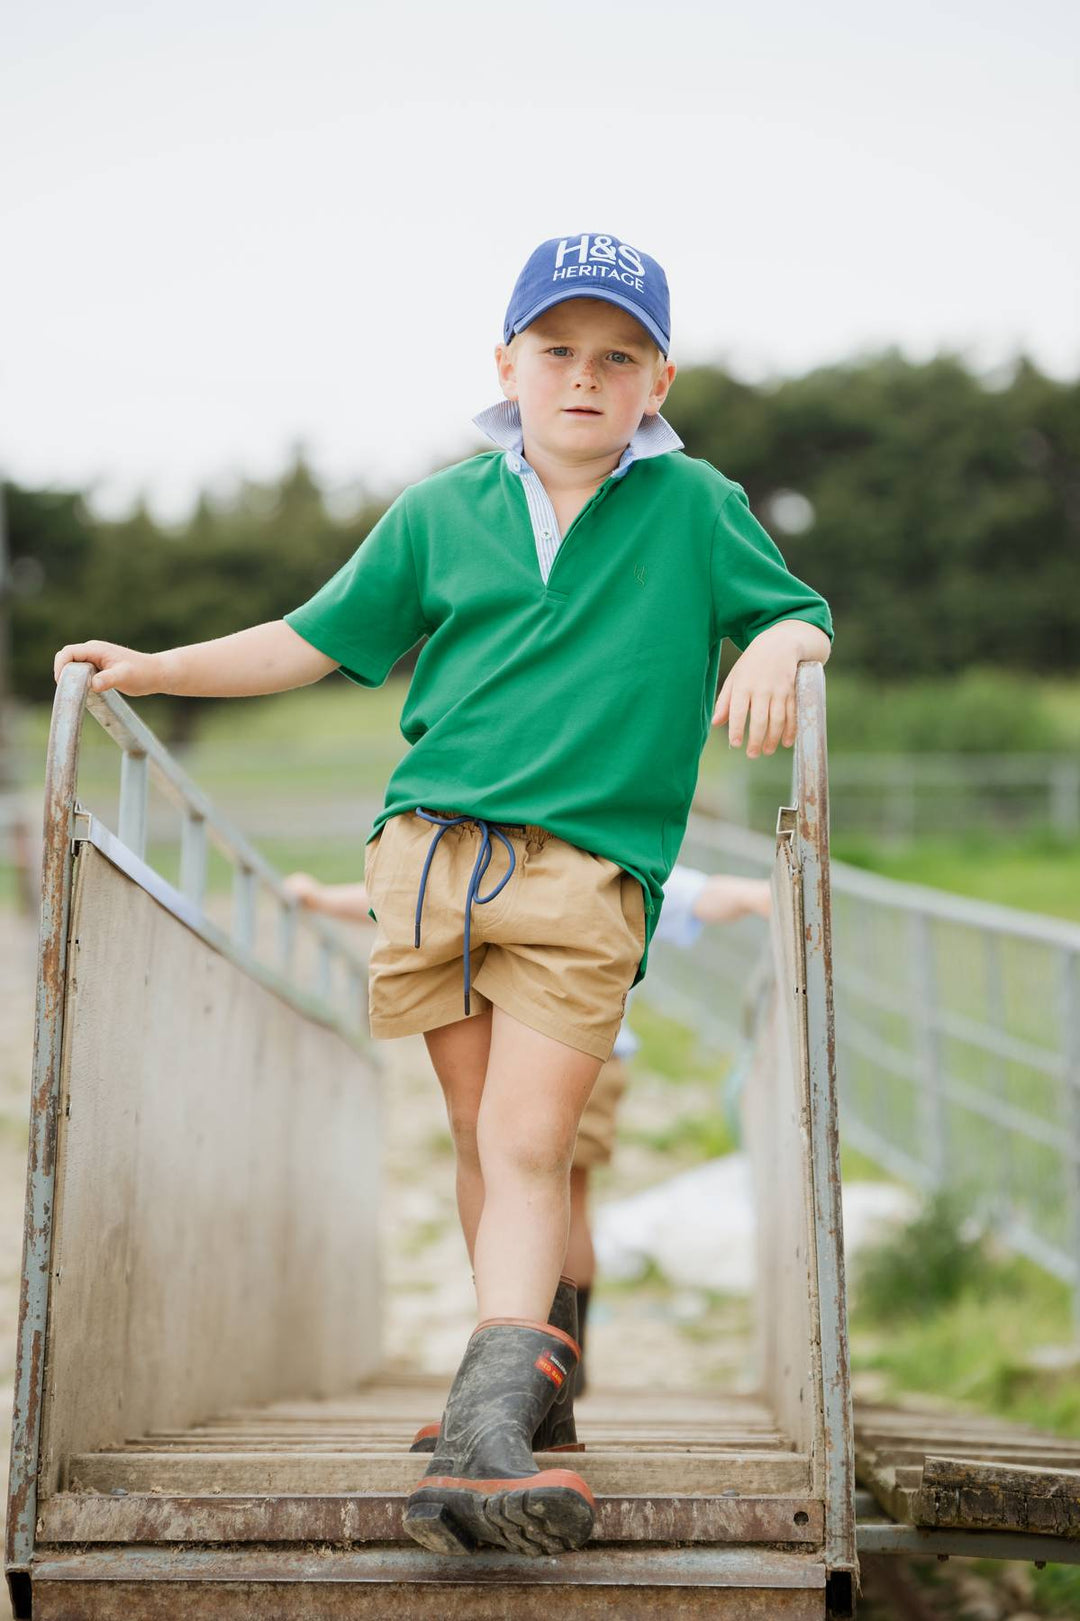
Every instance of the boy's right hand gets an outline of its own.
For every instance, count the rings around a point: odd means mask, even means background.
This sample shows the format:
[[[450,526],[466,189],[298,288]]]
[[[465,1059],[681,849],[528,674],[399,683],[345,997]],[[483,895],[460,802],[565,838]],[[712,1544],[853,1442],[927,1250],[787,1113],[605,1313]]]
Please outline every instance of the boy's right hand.
[[[164,690],[161,655],[143,653],[109,642],[95,640],[84,643],[66,645],[54,657],[54,681],[58,681],[63,668],[70,663],[83,662],[93,664],[98,672],[91,678],[90,686],[96,693],[114,689],[128,696],[143,696]]]

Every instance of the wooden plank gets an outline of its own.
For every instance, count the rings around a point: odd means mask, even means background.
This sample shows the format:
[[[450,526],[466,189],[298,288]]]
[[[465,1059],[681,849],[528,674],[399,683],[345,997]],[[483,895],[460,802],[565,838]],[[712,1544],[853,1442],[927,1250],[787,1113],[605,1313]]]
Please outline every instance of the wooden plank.
[[[344,1453],[216,1453],[207,1451],[196,1454],[140,1452],[79,1454],[68,1461],[68,1490],[159,1492],[189,1495],[220,1491],[233,1495],[257,1492],[334,1494],[344,1492],[408,1492],[423,1472],[416,1454],[363,1455]],[[573,1466],[597,1493],[716,1495],[732,1490],[744,1495],[803,1495],[810,1490],[808,1458],[795,1453],[739,1453],[715,1454],[586,1452],[573,1455]],[[537,1454],[539,1467],[566,1468],[567,1454]]]
[[[1055,1469],[1078,1469],[1080,1465],[1080,1451],[1062,1452],[1055,1457],[1043,1448],[1026,1448],[1022,1446],[959,1446],[940,1442],[935,1444],[902,1448],[877,1449],[876,1455],[881,1461],[896,1465],[918,1464],[920,1468],[929,1452],[949,1451],[949,1457],[965,1457],[972,1462],[985,1462],[989,1464],[1024,1464]]]
[[[1030,1466],[1008,1466],[997,1463],[931,1456],[926,1458],[921,1487],[914,1496],[911,1513],[914,1523],[926,1526],[1025,1532],[1074,1537],[1080,1535],[1080,1471]]]
[[[401,1520],[405,1495],[345,1494],[318,1496],[171,1496],[133,1493],[118,1497],[86,1493],[63,1493],[46,1500],[39,1515],[39,1542],[51,1544],[73,1543],[150,1544],[170,1543],[349,1543],[405,1541]],[[774,1497],[717,1498],[625,1495],[600,1497],[594,1542],[820,1544],[823,1528],[823,1507],[810,1498]]]

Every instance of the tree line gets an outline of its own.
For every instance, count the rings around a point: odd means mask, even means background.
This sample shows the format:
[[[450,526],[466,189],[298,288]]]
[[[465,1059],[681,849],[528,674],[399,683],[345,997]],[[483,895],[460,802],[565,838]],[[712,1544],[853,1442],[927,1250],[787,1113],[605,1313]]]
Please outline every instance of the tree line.
[[[704,457],[741,483],[793,569],[828,597],[838,629],[836,664],[845,670],[889,680],[950,674],[979,666],[1047,674],[1073,671],[1080,634],[1080,382],[1052,380],[1025,359],[990,384],[954,355],[918,363],[891,352],[768,383],[749,383],[714,365],[681,371],[664,411],[693,455]],[[363,540],[383,508],[372,501],[345,520],[336,518],[304,458],[300,456],[272,485],[243,484],[228,500],[201,496],[186,524],[164,527],[142,506],[120,521],[97,517],[80,490],[5,488],[12,572],[13,689],[28,700],[50,696],[52,648],[88,633],[150,650],[215,636],[277,616],[307,598]]]

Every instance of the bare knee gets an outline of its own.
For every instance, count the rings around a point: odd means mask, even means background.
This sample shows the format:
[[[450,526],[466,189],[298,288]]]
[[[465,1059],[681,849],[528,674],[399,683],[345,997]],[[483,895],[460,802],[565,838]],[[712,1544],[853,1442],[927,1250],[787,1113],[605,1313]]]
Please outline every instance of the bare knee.
[[[477,1112],[473,1109],[452,1107],[448,1101],[447,1109],[448,1119],[458,1164],[479,1169],[480,1160],[477,1139]]]
[[[569,1182],[574,1141],[536,1133],[486,1133],[480,1145],[480,1156],[485,1175],[495,1178],[505,1176],[520,1180]]]

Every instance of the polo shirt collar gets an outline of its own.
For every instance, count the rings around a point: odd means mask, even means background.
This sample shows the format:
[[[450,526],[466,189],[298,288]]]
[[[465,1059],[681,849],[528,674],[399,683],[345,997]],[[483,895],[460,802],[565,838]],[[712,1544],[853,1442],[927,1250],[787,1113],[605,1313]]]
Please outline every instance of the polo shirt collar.
[[[489,438],[507,452],[507,461],[513,472],[531,471],[523,455],[523,435],[518,402],[502,399],[473,418],[473,423]],[[682,439],[660,414],[644,416],[611,476],[616,479],[624,476],[633,462],[684,448]]]

